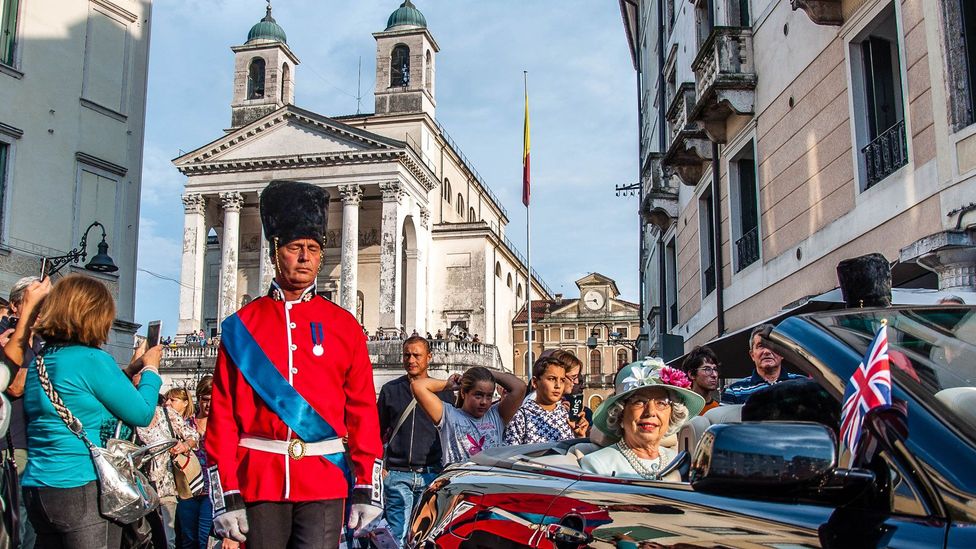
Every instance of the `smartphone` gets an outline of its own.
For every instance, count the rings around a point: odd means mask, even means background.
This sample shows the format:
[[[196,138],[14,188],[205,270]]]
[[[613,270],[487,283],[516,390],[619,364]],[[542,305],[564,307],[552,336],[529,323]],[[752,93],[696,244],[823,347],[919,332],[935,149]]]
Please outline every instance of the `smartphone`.
[[[580,414],[583,411],[584,395],[579,393],[565,395],[565,397],[570,404],[569,414],[571,419],[575,420]]]
[[[370,532],[369,537],[371,547],[377,549],[399,549],[399,544],[389,531],[387,528],[378,528]]]
[[[160,344],[161,336],[161,320],[150,321],[148,325],[147,334],[147,348],[151,348]]]

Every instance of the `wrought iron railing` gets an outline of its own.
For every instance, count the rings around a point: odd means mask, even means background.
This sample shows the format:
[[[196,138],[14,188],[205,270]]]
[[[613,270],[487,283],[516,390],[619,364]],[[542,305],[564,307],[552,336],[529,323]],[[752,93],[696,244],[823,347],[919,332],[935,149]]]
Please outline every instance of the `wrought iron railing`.
[[[712,293],[715,289],[716,285],[715,270],[714,266],[710,266],[704,270],[704,284],[705,288],[704,295],[708,295]]]
[[[500,199],[496,196],[477,170],[474,165],[464,154],[462,150],[439,121],[435,120],[435,122],[446,142],[462,161],[475,178],[494,204],[502,213],[507,218],[508,214]]]
[[[868,188],[879,182],[908,163],[904,119],[895,124],[861,149],[865,161],[866,175],[866,187]]]
[[[736,242],[737,261],[736,272],[739,272],[759,259],[759,248],[758,227],[755,227],[747,232],[740,238]]]

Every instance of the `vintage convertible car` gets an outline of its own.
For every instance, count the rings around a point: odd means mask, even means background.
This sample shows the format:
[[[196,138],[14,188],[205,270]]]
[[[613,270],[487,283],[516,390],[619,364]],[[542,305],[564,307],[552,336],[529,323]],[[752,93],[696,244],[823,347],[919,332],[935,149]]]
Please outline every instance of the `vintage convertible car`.
[[[409,544],[414,547],[480,548],[671,547],[976,547],[976,307],[948,307],[872,309],[796,316],[785,320],[764,336],[795,370],[810,376],[814,390],[786,396],[778,413],[741,422],[739,407],[722,406],[686,424],[676,438],[680,456],[669,466],[682,472],[683,483],[595,476],[578,468],[578,458],[595,447],[584,439],[553,444],[497,448],[474,456],[473,461],[448,468],[426,491],[412,518]],[[883,319],[888,320],[894,405],[868,413],[857,455],[837,447],[837,424],[828,425],[823,416],[837,418],[845,387]],[[825,401],[803,401],[819,393]]]

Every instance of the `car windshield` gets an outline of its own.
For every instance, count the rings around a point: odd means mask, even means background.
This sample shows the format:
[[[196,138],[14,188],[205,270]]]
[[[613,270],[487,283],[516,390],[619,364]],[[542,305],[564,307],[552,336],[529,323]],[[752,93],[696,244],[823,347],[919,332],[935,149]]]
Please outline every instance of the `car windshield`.
[[[946,307],[920,309],[896,309],[869,311],[857,314],[830,315],[818,319],[826,328],[864,355],[883,319],[888,319],[889,356],[893,381],[931,406],[937,407],[947,420],[963,433],[972,438],[976,430],[976,309],[969,307]]]

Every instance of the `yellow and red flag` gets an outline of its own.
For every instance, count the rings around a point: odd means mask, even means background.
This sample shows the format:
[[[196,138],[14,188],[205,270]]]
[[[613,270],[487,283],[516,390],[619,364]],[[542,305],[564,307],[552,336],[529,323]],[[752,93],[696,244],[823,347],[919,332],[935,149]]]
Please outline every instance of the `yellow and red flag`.
[[[522,200],[524,205],[528,208],[530,200],[530,129],[529,110],[527,89],[525,95],[524,133],[523,166],[523,179]]]

